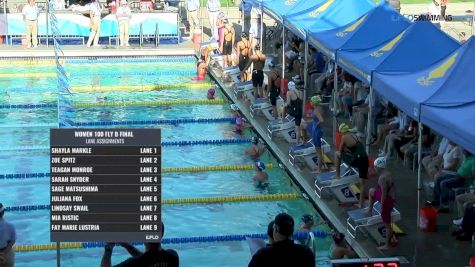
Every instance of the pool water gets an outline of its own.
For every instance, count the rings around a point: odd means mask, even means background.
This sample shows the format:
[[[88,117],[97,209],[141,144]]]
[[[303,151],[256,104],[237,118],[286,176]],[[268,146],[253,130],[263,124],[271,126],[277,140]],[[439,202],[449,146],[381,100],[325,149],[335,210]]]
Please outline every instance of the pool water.
[[[292,200],[207,204],[164,205],[162,219],[166,227],[165,237],[186,237],[265,233],[269,222],[279,212],[287,212],[295,218],[297,226],[301,224],[299,220],[304,213],[318,216],[312,205],[303,198]],[[274,168],[268,170],[271,184],[265,189],[258,189],[252,180],[253,171],[216,171],[189,173],[163,173],[162,198],[167,199],[292,193],[301,194],[269,152],[261,159],[267,163],[273,163]],[[72,87],[90,85],[98,86],[123,85],[182,84],[191,83],[191,75],[169,75],[173,70],[191,73],[195,67],[195,62],[139,63],[130,61],[126,63],[82,64],[64,64]],[[79,122],[198,118],[221,118],[230,117],[229,102],[222,105],[198,105],[86,107],[76,108],[74,121]],[[31,127],[27,125],[58,122],[56,108],[38,109],[0,109],[0,142],[2,147],[35,146],[49,146],[49,127]],[[163,168],[176,167],[239,165],[253,163],[242,151],[250,144],[211,144],[213,145],[166,146],[162,148],[162,164]],[[185,244],[167,244],[165,248],[173,248],[179,252],[181,266],[247,266],[251,256],[247,242],[236,242],[193,243]],[[0,105],[56,103],[56,77],[39,78],[0,78]],[[188,90],[186,86],[180,88],[150,91],[119,91],[75,93],[70,97],[73,103],[80,103],[179,100],[198,100],[206,98],[206,88]],[[31,178],[27,179],[0,179],[0,201],[6,206],[35,205],[49,204],[49,178]],[[192,123],[169,125],[147,125],[130,127],[162,128],[162,141],[205,140],[231,138],[237,138],[233,132],[233,125],[227,121],[207,123]],[[9,212],[4,216],[16,226],[18,245],[50,244],[49,230],[50,226],[48,210]],[[0,150],[0,168],[4,174],[49,172],[49,151],[41,148],[37,150]],[[103,249],[65,249],[61,251],[61,263],[65,266],[99,265]],[[56,266],[56,251],[16,252],[16,266]],[[56,71],[54,66],[0,65],[0,73],[48,73]],[[317,266],[329,266],[328,253],[331,238],[317,239],[318,252]],[[113,255],[113,265],[129,257],[124,249],[117,247]],[[315,230],[330,231],[323,221],[317,218]],[[136,75],[139,71],[161,73],[165,75]],[[222,92],[217,92],[217,98],[226,99]]]

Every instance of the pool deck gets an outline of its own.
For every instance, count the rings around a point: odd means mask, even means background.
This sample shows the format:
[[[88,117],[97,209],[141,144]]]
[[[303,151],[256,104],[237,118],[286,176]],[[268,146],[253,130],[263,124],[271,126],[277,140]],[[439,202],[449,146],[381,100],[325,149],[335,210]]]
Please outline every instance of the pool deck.
[[[147,44],[141,47],[137,45],[132,45],[129,47],[120,47],[113,45],[102,45],[99,47],[87,47],[84,45],[67,45],[61,46],[64,56],[69,57],[76,57],[89,56],[87,57],[101,56],[105,57],[110,56],[184,56],[195,55],[195,50],[191,41],[185,39],[184,41],[179,44],[164,44],[157,47]],[[53,57],[54,53],[53,46],[40,45],[36,48],[27,48],[26,46],[14,45],[13,46],[2,44],[4,45],[0,45],[0,57],[22,57],[26,58],[39,57]]]
[[[384,252],[379,251],[376,244],[370,237],[360,234],[356,241],[347,236],[347,240],[360,257],[388,257],[397,256],[408,263],[403,266],[467,266],[469,256],[475,255],[475,251],[471,247],[469,242],[459,242],[450,236],[452,228],[451,222],[454,214],[442,214],[438,216],[438,231],[434,233],[425,233],[418,230],[417,225],[417,174],[402,166],[401,162],[391,161],[390,169],[397,179],[397,207],[402,215],[402,220],[396,224],[407,234],[399,238],[400,242],[397,248]],[[244,115],[252,124],[255,130],[268,144],[270,149],[318,209],[320,213],[334,229],[346,233],[346,226],[347,212],[350,208],[340,206],[334,198],[318,198],[314,192],[314,175],[306,168],[299,169],[291,165],[288,160],[288,150],[289,144],[283,139],[276,137],[270,141],[267,137],[267,122],[263,116],[250,117],[248,104],[244,104],[234,97],[230,89],[230,84],[222,81],[220,73],[214,70],[208,72],[220,85],[231,100],[238,105]],[[146,56],[195,55],[195,50],[189,40],[177,45],[162,45],[157,48],[153,47],[141,47],[121,48],[104,46],[99,48],[88,48],[84,46],[66,46],[62,47],[65,56]],[[14,46],[0,45],[0,57],[50,57],[54,56],[52,47],[41,46],[35,49],[30,49],[20,46]],[[326,140],[331,144],[333,144],[331,123],[327,123],[324,131]],[[369,186],[374,186],[376,182],[374,178],[369,180]],[[327,116],[326,121],[332,122]],[[326,114],[330,114],[327,110]]]
[[[384,252],[377,249],[378,245],[369,236],[360,233],[355,241],[347,233],[345,238],[361,258],[393,257],[399,257],[404,266],[467,266],[470,256],[475,255],[474,249],[471,248],[470,242],[460,242],[451,237],[453,214],[438,214],[437,233],[424,233],[417,228],[417,173],[405,168],[400,161],[392,160],[390,164],[390,170],[395,177],[397,183],[396,187],[397,193],[397,209],[402,213],[402,220],[397,222],[397,226],[403,230],[406,235],[399,237],[399,245],[395,248]],[[288,153],[289,145],[286,140],[275,135],[271,141],[267,136],[267,119],[262,115],[256,115],[253,119],[250,115],[249,104],[245,104],[235,97],[231,89],[231,84],[222,80],[220,71],[210,69],[209,73],[223,89],[226,94],[240,109],[243,114],[253,126],[255,130],[267,144],[272,152],[285,167],[294,180],[314,203],[321,214],[333,228],[342,233],[346,233],[347,212],[355,208],[341,206],[335,198],[318,198],[314,192],[314,175],[306,167],[301,169],[290,164]],[[332,135],[331,118],[327,116],[324,138],[333,145]],[[375,187],[376,179],[369,179],[369,187]],[[421,191],[423,201],[425,191]],[[327,109],[326,114],[331,114]]]

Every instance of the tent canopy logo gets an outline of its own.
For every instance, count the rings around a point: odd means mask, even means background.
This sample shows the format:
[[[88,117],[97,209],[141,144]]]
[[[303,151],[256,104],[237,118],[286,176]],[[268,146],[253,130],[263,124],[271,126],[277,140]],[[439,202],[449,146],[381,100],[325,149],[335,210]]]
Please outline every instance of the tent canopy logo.
[[[372,52],[370,55],[373,57],[379,57],[383,55],[384,53],[389,51],[393,49],[395,45],[399,42],[404,34],[405,31],[404,31],[401,33],[388,43],[384,46],[376,51]]]
[[[319,14],[325,11],[335,0],[328,0],[328,1],[313,11],[308,15],[311,17],[315,17]]]
[[[286,0],[285,3],[286,6],[292,6],[296,3],[297,3],[298,0]]]
[[[336,36],[339,37],[343,37],[347,35],[347,34],[356,30],[363,22],[366,18],[367,15],[365,15],[357,21],[348,27],[344,30],[337,33]]]
[[[458,55],[458,51],[457,53],[454,53],[451,57],[444,61],[441,65],[429,72],[428,76],[426,77],[423,76],[418,78],[417,81],[420,85],[424,86],[428,86],[432,84],[436,78],[437,79],[444,77],[447,73],[448,71],[454,64]]]

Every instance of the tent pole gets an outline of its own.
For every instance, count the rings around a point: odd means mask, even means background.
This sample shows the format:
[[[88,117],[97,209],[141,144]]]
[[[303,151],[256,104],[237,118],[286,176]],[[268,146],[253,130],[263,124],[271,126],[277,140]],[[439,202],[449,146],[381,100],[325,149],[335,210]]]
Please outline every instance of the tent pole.
[[[308,79],[307,75],[308,63],[308,58],[309,46],[307,38],[307,31],[305,34],[305,50],[304,61],[305,59],[304,65],[304,69],[303,73],[304,77],[304,84],[303,97],[302,114],[304,114],[305,108],[304,110],[306,100],[307,98]]]
[[[261,27],[260,36],[260,41],[259,45],[261,49],[261,51],[264,51],[265,47],[264,49],[263,42],[263,21],[264,17],[263,8],[263,4],[261,0],[261,8],[260,29]]]
[[[284,22],[282,22],[282,44],[281,48],[282,52],[282,78],[280,79],[284,79],[285,77],[285,51],[284,47],[285,43],[285,31]]]
[[[370,150],[371,135],[372,123],[373,123],[371,120],[373,115],[374,101],[374,90],[372,86],[370,84],[369,102],[368,107],[369,107],[367,124],[366,143],[365,148],[366,146],[366,153],[369,154]]]
[[[471,36],[475,35],[474,34],[473,30],[474,32],[475,22],[475,0],[473,0],[473,6],[472,15]]]
[[[335,54],[333,63],[334,67],[334,79],[333,98],[333,139],[335,146],[336,144],[336,140],[337,122],[337,103],[336,99],[337,95],[338,78],[337,69],[336,59],[336,55]],[[335,151],[337,151],[340,149],[338,148],[337,147]]]
[[[418,185],[417,190],[418,194],[417,209],[417,220],[416,218],[417,224],[416,228],[417,227],[419,226],[420,213],[421,193],[422,188],[421,185],[421,170],[422,164],[421,160],[422,156],[422,138],[423,126],[422,122],[419,122],[418,127],[419,136],[418,139]]]
[[[304,70],[303,75],[304,75],[303,79],[304,83],[304,89],[307,89],[308,81],[307,73],[308,65],[308,59],[309,47],[308,42],[305,36],[305,53],[304,58],[305,62],[304,63]]]

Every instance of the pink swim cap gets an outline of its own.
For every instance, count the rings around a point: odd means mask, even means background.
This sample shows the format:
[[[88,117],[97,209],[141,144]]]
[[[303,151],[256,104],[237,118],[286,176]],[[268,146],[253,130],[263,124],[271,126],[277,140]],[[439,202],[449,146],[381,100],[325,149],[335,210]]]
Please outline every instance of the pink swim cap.
[[[215,89],[214,88],[210,88],[208,91],[209,94],[214,96],[215,92]]]

